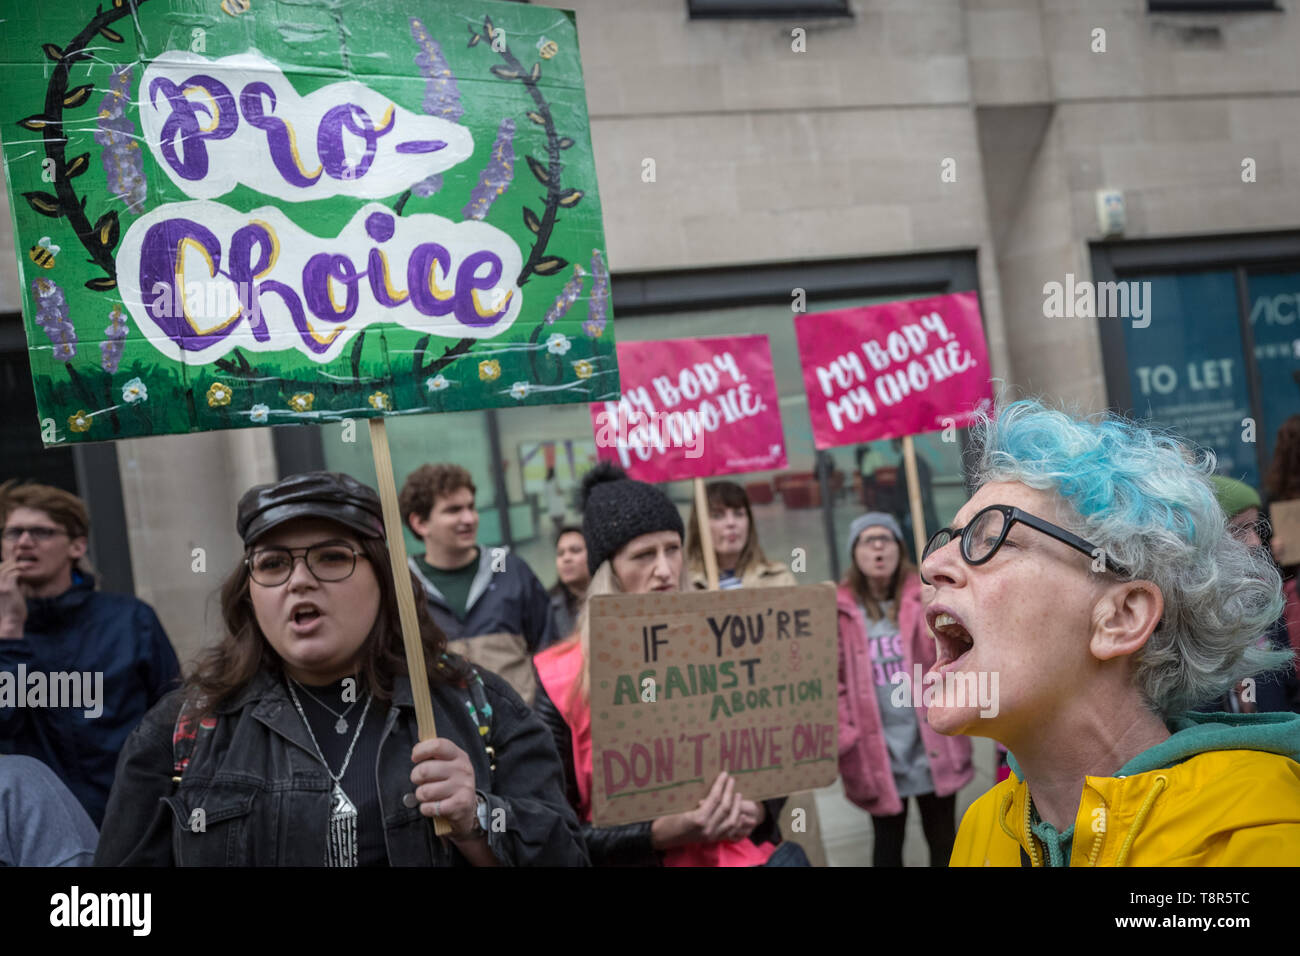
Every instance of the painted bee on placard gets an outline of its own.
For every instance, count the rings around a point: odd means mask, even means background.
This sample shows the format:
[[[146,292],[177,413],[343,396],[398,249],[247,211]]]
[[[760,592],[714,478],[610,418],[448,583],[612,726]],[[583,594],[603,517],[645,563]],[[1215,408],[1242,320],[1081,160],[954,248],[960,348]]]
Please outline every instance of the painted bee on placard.
[[[558,46],[555,42],[548,39],[543,36],[539,40],[537,46],[540,56],[544,59],[552,59],[558,52]]]
[[[226,14],[234,17],[246,12],[250,9],[250,0],[222,0],[220,7]]]
[[[31,261],[45,269],[52,269],[56,262],[55,257],[60,251],[60,246],[52,244],[50,237],[46,236],[41,238],[36,245],[32,246],[29,252],[29,257]]]

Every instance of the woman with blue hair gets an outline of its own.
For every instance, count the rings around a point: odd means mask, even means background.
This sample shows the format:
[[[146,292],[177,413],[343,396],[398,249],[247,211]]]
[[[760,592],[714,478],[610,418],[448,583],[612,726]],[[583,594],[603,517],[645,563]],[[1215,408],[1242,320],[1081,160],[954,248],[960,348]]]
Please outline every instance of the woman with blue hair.
[[[1200,714],[1188,708],[1224,694],[1242,677],[1286,665],[1289,655],[1257,647],[1257,639],[1282,610],[1281,581],[1272,563],[1230,535],[1209,480],[1214,456],[1197,461],[1178,441],[1113,416],[1082,422],[1033,401],[1019,401],[975,425],[981,453],[974,496],[926,546],[921,567],[926,618],[938,647],[928,719],[940,733],[989,736],[1009,748],[1013,774],[972,804],[961,825],[950,864],[1012,866],[1294,865],[1300,858],[1300,719],[1292,714]],[[990,685],[998,690],[992,707],[973,690]]]

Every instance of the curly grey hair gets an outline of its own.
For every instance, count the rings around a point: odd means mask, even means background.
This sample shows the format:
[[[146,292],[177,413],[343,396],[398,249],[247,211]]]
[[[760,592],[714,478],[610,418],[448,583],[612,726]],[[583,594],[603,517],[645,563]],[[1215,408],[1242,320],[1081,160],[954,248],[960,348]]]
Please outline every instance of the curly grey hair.
[[[1213,452],[1205,451],[1198,457],[1178,440],[1112,414],[1082,421],[1028,399],[1005,406],[994,421],[981,413],[973,427],[980,453],[975,484],[1009,480],[1058,494],[1069,507],[1065,526],[1098,546],[1134,578],[1154,582],[1164,597],[1164,616],[1136,658],[1135,683],[1147,706],[1163,717],[1176,715],[1225,695],[1242,678],[1287,666],[1293,654],[1260,647],[1258,639],[1280,615],[1284,606],[1279,572],[1266,554],[1254,552],[1231,535],[1208,478],[1216,466]]]

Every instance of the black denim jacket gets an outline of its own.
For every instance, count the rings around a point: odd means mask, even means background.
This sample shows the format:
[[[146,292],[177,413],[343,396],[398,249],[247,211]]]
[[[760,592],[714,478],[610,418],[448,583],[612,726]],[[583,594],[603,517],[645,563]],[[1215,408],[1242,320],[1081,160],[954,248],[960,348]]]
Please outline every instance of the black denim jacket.
[[[217,708],[217,727],[200,737],[178,788],[173,782],[172,737],[183,691],[172,692],[154,707],[128,739],[120,755],[95,858],[95,865],[324,866],[332,784],[280,679],[264,672]],[[438,736],[452,740],[467,753],[476,773],[476,788],[488,801],[488,845],[502,865],[583,866],[589,861],[576,818],[565,797],[561,765],[550,732],[500,677],[481,670],[492,714],[490,739],[496,753],[496,771],[491,771],[484,741],[468,708],[468,690],[442,684],[430,685]],[[454,845],[435,836],[431,819],[421,815],[413,796],[411,751],[418,737],[409,679],[399,677],[381,737],[376,772],[389,859],[393,866],[468,866]],[[202,809],[202,829],[191,825],[195,809]]]

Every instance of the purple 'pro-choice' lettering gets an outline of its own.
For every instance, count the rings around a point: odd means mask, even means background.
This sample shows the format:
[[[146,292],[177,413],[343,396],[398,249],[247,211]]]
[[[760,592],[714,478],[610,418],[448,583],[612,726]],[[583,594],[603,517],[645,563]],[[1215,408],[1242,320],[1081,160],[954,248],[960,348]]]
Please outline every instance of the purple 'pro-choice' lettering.
[[[214,271],[220,273],[221,245],[215,234],[200,224],[187,219],[176,218],[157,223],[147,230],[141,246],[139,276],[143,305],[160,329],[184,351],[200,351],[232,333],[235,323],[208,333],[198,333],[187,319],[185,308],[185,288],[175,288],[182,242],[187,240],[197,243],[206,251],[212,262]],[[172,308],[162,309],[157,301],[166,297]],[[205,279],[214,277],[206,274]]]
[[[183,179],[194,181],[203,179],[208,173],[208,155],[203,140],[228,138],[236,131],[238,120],[234,97],[226,86],[211,76],[197,74],[187,78],[180,87],[164,77],[155,78],[149,87],[149,103],[156,109],[157,92],[162,91],[172,111],[163,125],[160,136],[160,151],[165,161]],[[189,99],[185,94],[187,88],[198,88],[207,92],[217,112],[216,118],[212,116],[212,109],[204,102]],[[201,110],[213,124],[210,129],[202,129],[196,113]],[[177,138],[182,149],[177,150]]]
[[[508,307],[504,305],[500,309],[486,316],[480,316],[475,307],[473,294],[475,290],[488,290],[496,287],[502,275],[502,264],[500,259],[493,251],[481,250],[465,257],[457,270],[455,305],[456,318],[464,325],[479,328],[494,325]],[[479,267],[485,264],[489,266],[487,276],[477,275]]]
[[[395,116],[384,129],[376,130],[367,112],[356,104],[342,104],[329,109],[323,116],[317,129],[317,149],[325,172],[335,179],[355,180],[365,175],[372,163],[376,153],[379,138],[392,131],[395,126]],[[348,163],[343,142],[343,128],[365,141],[365,151],[355,168]]]
[[[306,188],[317,182],[322,174],[320,169],[313,175],[308,175],[301,171],[291,131],[285,121],[264,112],[262,97],[267,96],[270,101],[270,109],[274,112],[277,102],[275,93],[268,83],[258,81],[246,85],[240,95],[240,107],[245,119],[256,128],[266,132],[269,153],[276,168],[287,182],[293,185]]]

